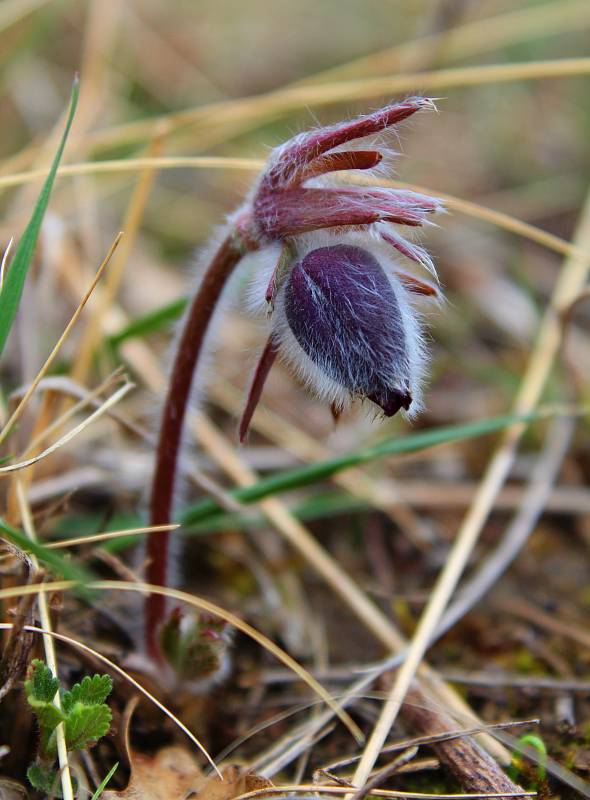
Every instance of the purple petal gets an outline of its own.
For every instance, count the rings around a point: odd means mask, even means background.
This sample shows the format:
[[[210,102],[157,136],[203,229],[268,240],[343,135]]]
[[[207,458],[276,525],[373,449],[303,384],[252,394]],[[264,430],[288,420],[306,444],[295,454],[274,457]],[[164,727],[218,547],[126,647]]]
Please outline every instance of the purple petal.
[[[367,397],[380,406],[389,417],[402,407],[407,409],[411,405],[409,362],[403,318],[393,287],[375,257],[369,252],[357,246],[341,244],[313,250],[300,262],[293,267],[285,292],[285,310],[288,324],[295,338],[305,353],[324,374],[355,396]]]
[[[424,266],[436,279],[437,277],[436,269],[431,257],[426,249],[409,241],[393,230],[387,231],[380,231],[381,238],[403,255],[409,259]]]
[[[425,207],[421,200],[412,205],[411,195],[390,190],[371,190],[356,188],[297,188],[290,190],[278,192],[271,198],[257,198],[255,206],[255,215],[262,234],[273,239],[299,235],[306,232],[333,227],[367,225],[381,221],[410,226],[421,226],[432,209]]]
[[[288,182],[300,167],[336,147],[351,141],[366,137],[391,127],[421,110],[434,108],[433,100],[421,97],[411,97],[401,102],[387,106],[371,114],[312,131],[296,137],[281,149],[277,162],[271,169],[267,177],[270,184],[276,188],[281,183]]]

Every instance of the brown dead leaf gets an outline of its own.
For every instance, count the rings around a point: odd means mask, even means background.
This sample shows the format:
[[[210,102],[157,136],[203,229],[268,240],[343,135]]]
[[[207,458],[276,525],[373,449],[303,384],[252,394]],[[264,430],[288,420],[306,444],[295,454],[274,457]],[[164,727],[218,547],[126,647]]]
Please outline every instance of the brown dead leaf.
[[[270,781],[238,766],[231,765],[222,769],[223,781],[216,775],[204,776],[199,766],[191,754],[182,747],[173,746],[161,749],[154,757],[133,753],[131,759],[131,779],[126,789],[119,792],[113,791],[105,791],[102,796],[104,800],[197,800],[230,800],[250,790],[272,786]]]
[[[0,777],[0,800],[26,800],[29,796],[26,788],[20,783],[5,777]]]
[[[194,796],[200,800],[230,800],[245,793],[255,790],[274,786],[272,782],[250,770],[234,765],[230,765],[222,769],[223,782],[214,774],[208,777]]]

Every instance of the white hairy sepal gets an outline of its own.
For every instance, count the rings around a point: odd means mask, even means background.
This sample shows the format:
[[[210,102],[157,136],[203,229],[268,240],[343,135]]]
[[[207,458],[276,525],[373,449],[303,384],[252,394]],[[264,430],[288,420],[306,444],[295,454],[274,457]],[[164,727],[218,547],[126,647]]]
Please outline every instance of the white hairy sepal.
[[[375,237],[367,237],[366,232],[337,232],[327,230],[299,236],[295,239],[296,253],[291,268],[313,250],[337,244],[348,244],[360,247],[372,253],[379,263],[391,285],[397,300],[406,340],[410,394],[412,398],[410,409],[402,413],[408,418],[412,418],[423,408],[422,387],[427,370],[427,351],[425,346],[420,313],[417,307],[419,300],[404,287],[397,275],[401,263],[392,255],[391,247]],[[285,309],[285,291],[290,275],[287,271],[277,288],[270,323],[270,332],[279,347],[279,357],[294,373],[297,379],[314,395],[324,402],[345,408],[349,406],[354,397],[346,388],[331,378],[320,364],[315,363],[302,348],[291,331]],[[271,246],[249,256],[249,267],[252,271],[252,280],[247,293],[249,309],[258,314],[269,307],[265,300],[265,293],[280,255],[280,247]],[[404,391],[399,384],[394,364],[383,364],[381,376],[390,388]],[[354,371],[349,378],[352,386],[355,380]]]

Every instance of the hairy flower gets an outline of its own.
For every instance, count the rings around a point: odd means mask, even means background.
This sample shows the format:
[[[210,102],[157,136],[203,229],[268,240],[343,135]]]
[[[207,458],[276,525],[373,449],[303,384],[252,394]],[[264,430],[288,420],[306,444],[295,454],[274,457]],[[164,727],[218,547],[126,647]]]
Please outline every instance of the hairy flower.
[[[420,406],[420,384],[424,369],[424,349],[415,307],[416,296],[437,298],[436,287],[400,270],[399,256],[422,265],[435,276],[433,263],[425,249],[405,238],[396,226],[422,227],[430,215],[443,207],[437,199],[411,191],[377,187],[344,185],[331,174],[336,172],[374,169],[382,161],[384,149],[343,149],[349,142],[378,134],[418,111],[435,108],[432,101],[424,98],[411,98],[363,117],[299,135],[274,152],[251,197],[236,219],[239,230],[252,249],[278,255],[265,279],[272,331],[256,368],[240,428],[240,439],[244,438],[270,368],[279,353],[311,390],[330,403],[337,414],[351,398],[370,399],[389,417],[401,409],[413,412]],[[257,291],[262,294],[259,275],[256,279]]]
[[[399,226],[420,227],[442,206],[438,200],[422,194],[365,183],[345,184],[335,173],[376,169],[387,152],[379,143],[380,134],[418,111],[435,108],[431,100],[413,97],[365,116],[297,136],[273,152],[267,165],[247,201],[230,220],[224,234],[202,258],[206,268],[188,308],[176,348],[161,419],[151,497],[150,524],[163,525],[171,520],[185,415],[212,322],[228,280],[249,251],[271,266],[258,288],[262,302],[266,301],[271,318],[269,338],[257,365],[240,426],[240,439],[244,438],[270,368],[279,354],[317,395],[330,402],[336,415],[352,399],[367,399],[389,416],[402,409],[413,413],[419,405],[420,382],[424,368],[423,347],[414,303],[417,297],[437,298],[437,288],[400,269],[399,256],[422,265],[435,275],[428,252],[401,235]],[[146,649],[156,662],[165,663],[159,633],[165,616],[165,597],[153,592],[146,601]],[[151,533],[148,543],[148,582],[157,585],[167,585],[170,533]],[[367,138],[366,150],[347,145]]]
[[[353,395],[365,396],[381,407],[386,414],[392,415],[402,407],[408,409],[412,401],[410,390],[411,377],[410,356],[406,331],[408,327],[407,310],[402,311],[394,287],[376,259],[370,252],[358,246],[339,244],[313,250],[292,268],[283,296],[286,325],[278,333],[285,349],[299,346],[315,367],[325,375],[325,379],[335,384],[335,394],[343,386]]]

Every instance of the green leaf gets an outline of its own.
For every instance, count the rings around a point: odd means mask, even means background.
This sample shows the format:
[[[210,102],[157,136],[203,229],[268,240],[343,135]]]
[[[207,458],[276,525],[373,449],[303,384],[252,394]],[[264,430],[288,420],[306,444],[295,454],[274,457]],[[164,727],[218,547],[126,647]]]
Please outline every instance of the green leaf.
[[[62,699],[62,707],[67,715],[77,702],[87,706],[97,705],[103,703],[108,696],[112,689],[112,680],[110,676],[106,674],[102,675],[96,674],[93,677],[85,676],[81,682],[74,685],[70,691],[64,692]]]
[[[149,313],[135,319],[122,328],[116,333],[111,335],[108,340],[112,347],[118,347],[127,340],[133,338],[141,337],[157,331],[180,318],[186,307],[188,301],[186,297],[182,297]]]
[[[0,517],[0,531],[22,551],[30,553],[37,557],[41,563],[50,568],[52,572],[62,575],[65,579],[73,581],[78,584],[78,593],[89,600],[91,594],[84,586],[93,580],[93,574],[88,570],[81,567],[71,560],[60,555],[56,551],[28,538],[25,534],[11,527]]]
[[[43,736],[48,737],[65,718],[62,712],[54,703],[29,699],[29,703],[36,717]]]
[[[537,412],[525,415],[506,415],[480,420],[472,423],[442,427],[424,431],[399,438],[389,439],[374,446],[291,470],[285,471],[264,479],[250,486],[231,491],[231,496],[243,503],[253,503],[266,497],[321,481],[350,468],[387,456],[412,453],[450,442],[468,439],[496,432],[518,422],[529,422],[543,415]],[[214,500],[208,499],[191,506],[183,512],[181,520],[184,525],[191,525],[220,515],[222,511]]]
[[[37,763],[33,763],[27,770],[27,777],[33,788],[49,796],[62,797],[61,789],[59,779],[59,775],[57,771],[53,769],[44,767]]]
[[[289,506],[290,512],[301,521],[308,521],[343,514],[360,513],[371,509],[370,501],[343,492],[329,492],[315,493],[300,503]],[[228,529],[255,530],[264,525],[264,516],[254,511],[243,513],[224,512],[198,523],[193,524],[182,533],[186,535],[199,535],[227,531]],[[138,536],[130,535],[104,541],[101,547],[109,552],[117,553],[138,545]],[[138,527],[145,522],[139,515],[129,522],[124,521],[130,527]],[[73,517],[67,521],[74,523],[72,530],[76,533],[77,518]],[[125,528],[123,524],[117,527],[111,526],[113,530]],[[83,524],[82,517],[79,525]]]
[[[33,256],[42,223],[58,168],[72,123],[77,105],[79,93],[79,80],[76,75],[72,87],[69,110],[64,132],[50,170],[28,224],[19,242],[9,267],[5,276],[0,294],[0,355],[3,350],[18,309],[26,278]]]
[[[518,780],[523,772],[523,756],[527,756],[527,747],[531,748],[537,751],[536,756],[538,781],[544,781],[546,774],[546,768],[548,755],[546,746],[542,738],[535,734],[529,733],[518,738],[512,757],[512,761],[509,769],[509,773],[514,780]]]
[[[58,725],[65,720],[65,716],[53,701],[59,688],[59,681],[42,661],[37,659],[32,661],[32,667],[29,678],[23,683],[28,702],[37,720],[40,731],[39,753],[46,758],[56,757],[56,742],[54,732]]]
[[[91,800],[97,800],[102,794],[107,785],[117,769],[119,765],[119,762],[116,762],[112,768],[109,771],[105,777],[101,782],[99,786],[92,796]]]
[[[59,688],[59,681],[43,661],[39,659],[33,659],[31,666],[30,676],[24,683],[26,695],[29,702],[50,703],[52,702]]]
[[[108,732],[112,716],[110,709],[107,705],[103,704],[89,706],[77,702],[70,710],[65,721],[65,729],[67,750],[83,749],[103,736]]]
[[[58,708],[53,701],[60,687],[57,679],[41,660],[33,660],[29,678],[25,682],[25,689],[28,701],[37,719],[40,730],[40,753],[43,758],[56,758],[56,744],[55,729],[62,721],[64,725],[67,750],[80,749],[97,740],[108,731],[112,715],[108,706],[103,702],[112,689],[112,680],[109,675],[86,676],[81,682],[74,685],[70,691],[61,692],[62,709]]]

